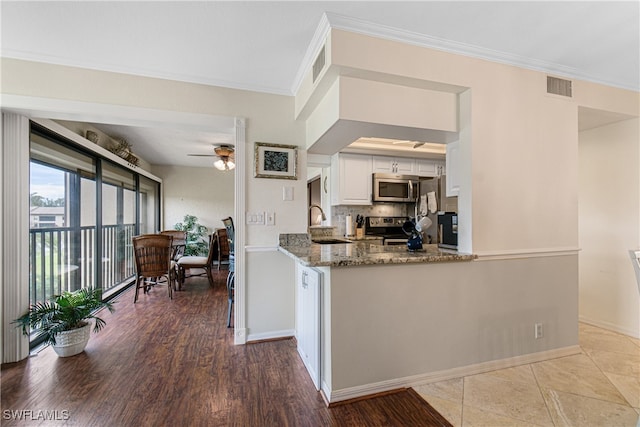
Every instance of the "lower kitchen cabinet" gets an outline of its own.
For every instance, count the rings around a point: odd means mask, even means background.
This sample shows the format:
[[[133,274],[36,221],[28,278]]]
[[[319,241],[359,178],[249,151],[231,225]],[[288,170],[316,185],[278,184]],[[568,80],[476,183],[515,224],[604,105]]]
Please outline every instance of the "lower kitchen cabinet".
[[[296,263],[296,284],[297,288],[296,315],[296,327],[297,349],[300,356],[317,390],[320,390],[321,374],[321,303],[322,273],[310,267],[305,267]]]

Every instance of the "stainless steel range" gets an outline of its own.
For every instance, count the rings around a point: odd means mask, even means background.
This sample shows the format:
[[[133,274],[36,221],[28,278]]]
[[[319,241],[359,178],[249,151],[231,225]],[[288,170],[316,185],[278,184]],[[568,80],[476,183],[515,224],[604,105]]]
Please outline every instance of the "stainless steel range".
[[[365,217],[365,235],[369,236],[382,237],[384,245],[406,245],[409,237],[403,232],[402,227],[405,222],[410,219],[407,217]]]

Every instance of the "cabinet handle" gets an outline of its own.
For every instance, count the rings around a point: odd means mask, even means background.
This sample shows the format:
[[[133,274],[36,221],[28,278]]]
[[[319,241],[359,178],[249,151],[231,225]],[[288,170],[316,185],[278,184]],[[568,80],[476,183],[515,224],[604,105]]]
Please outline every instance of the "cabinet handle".
[[[307,280],[307,275],[308,275],[306,271],[302,273],[302,287],[305,289],[307,289],[308,285]]]
[[[327,184],[328,177],[326,175],[324,178],[323,187],[324,185],[324,191],[326,195],[328,193]]]

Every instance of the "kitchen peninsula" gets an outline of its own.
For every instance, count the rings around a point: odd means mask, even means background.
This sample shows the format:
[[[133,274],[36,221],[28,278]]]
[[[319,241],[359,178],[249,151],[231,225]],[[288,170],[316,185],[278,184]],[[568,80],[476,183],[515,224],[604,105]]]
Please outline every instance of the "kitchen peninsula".
[[[425,245],[422,250],[408,251],[406,245],[383,245],[378,241],[355,240],[351,243],[335,244],[315,244],[311,242],[307,234],[293,234],[281,236],[279,249],[290,256],[303,265],[309,267],[337,267],[391,264],[422,263],[465,261],[473,260],[475,256],[468,254],[460,254],[455,251],[441,250],[435,244]]]
[[[552,257],[516,258],[504,260],[481,259],[473,255],[440,250],[432,245],[426,245],[424,251],[411,253],[402,246],[383,246],[376,242],[358,241],[351,243],[325,244],[312,243],[306,234],[280,235],[279,251],[294,260],[296,280],[296,333],[299,351],[317,388],[321,390],[327,402],[332,403],[391,390],[575,354],[580,351],[574,340],[574,331],[560,326],[576,316],[576,312],[561,303],[572,296],[573,288],[564,286],[577,267],[577,260],[570,257]],[[544,323],[545,335],[534,338],[535,323]]]
[[[451,304],[454,294],[461,292],[460,285],[471,282],[468,269],[459,272],[465,276],[462,280],[450,272],[453,265],[468,267],[476,256],[438,249],[436,245],[426,245],[422,251],[409,252],[405,246],[384,246],[375,241],[355,241],[351,243],[326,244],[312,243],[308,235],[302,234],[280,235],[279,251],[294,259],[296,266],[296,326],[299,352],[317,388],[322,390],[326,400],[330,403],[411,385],[413,380],[446,367],[451,360],[443,346],[456,340],[441,337],[442,326],[447,323],[455,325],[465,320],[464,316],[448,319],[454,311],[442,308]]]

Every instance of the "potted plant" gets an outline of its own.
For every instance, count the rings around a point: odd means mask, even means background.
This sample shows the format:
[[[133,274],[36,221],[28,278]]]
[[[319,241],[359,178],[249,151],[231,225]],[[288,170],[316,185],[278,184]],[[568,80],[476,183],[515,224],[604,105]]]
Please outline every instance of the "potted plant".
[[[81,289],[73,292],[64,291],[61,295],[52,296],[49,301],[36,303],[30,306],[29,312],[14,321],[22,330],[23,334],[28,335],[30,328],[43,333],[46,344],[51,344],[53,348],[60,357],[67,357],[82,353],[89,339],[91,330],[90,319],[95,321],[93,330],[96,334],[107,324],[104,320],[94,314],[98,309],[107,308],[110,313],[114,311],[113,303],[102,301],[102,289]]]
[[[198,219],[196,216],[188,214],[184,216],[183,222],[180,222],[174,225],[175,230],[185,231],[187,234],[186,245],[184,255],[189,256],[206,256],[208,252],[209,243],[207,238],[208,228],[198,223]]]

